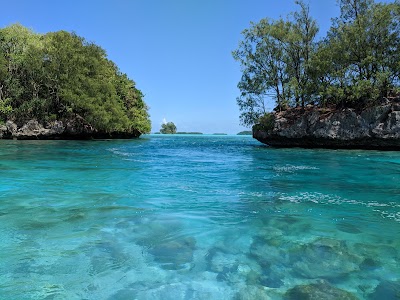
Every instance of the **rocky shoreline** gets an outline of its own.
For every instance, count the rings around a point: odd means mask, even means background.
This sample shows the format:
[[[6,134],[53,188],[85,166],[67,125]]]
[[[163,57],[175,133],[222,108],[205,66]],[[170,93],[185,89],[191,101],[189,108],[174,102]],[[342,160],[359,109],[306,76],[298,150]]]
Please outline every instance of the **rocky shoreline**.
[[[141,133],[135,130],[131,132],[107,132],[98,130],[86,122],[82,118],[76,117],[78,118],[65,120],[64,121],[58,120],[50,122],[44,125],[35,120],[30,120],[27,122],[19,125],[11,121],[7,121],[4,125],[0,125],[0,139],[33,140],[50,140],[63,139],[68,140],[107,139],[126,139],[139,137]]]
[[[253,137],[259,141],[274,147],[330,148],[337,149],[366,149],[389,150],[400,150],[400,103],[393,102],[375,106],[359,111],[350,108],[338,109],[319,108],[310,106],[305,108],[295,108],[273,114],[273,118],[270,125],[256,124],[253,128]]]

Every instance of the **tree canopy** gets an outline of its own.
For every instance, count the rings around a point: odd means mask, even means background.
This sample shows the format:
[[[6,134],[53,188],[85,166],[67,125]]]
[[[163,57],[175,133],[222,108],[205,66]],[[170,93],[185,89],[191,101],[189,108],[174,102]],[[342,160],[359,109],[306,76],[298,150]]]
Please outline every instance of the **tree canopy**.
[[[275,102],[275,109],[280,110],[295,106],[303,107],[308,104],[314,104],[322,106],[335,105],[350,107],[365,106],[398,93],[399,89],[400,55],[399,49],[400,35],[399,17],[400,4],[398,0],[392,3],[376,3],[372,0],[339,0],[341,15],[334,20],[326,37],[317,42],[318,25],[309,12],[309,8],[303,1],[296,1],[300,9],[284,19],[275,20],[263,19],[257,23],[252,23],[249,29],[243,30],[243,39],[232,55],[241,65],[243,74],[238,86],[241,93],[237,100],[241,113],[241,124],[252,125],[267,113],[267,102],[272,98]]]
[[[150,123],[147,106],[144,101],[142,92],[136,88],[135,82],[122,73],[114,63],[108,59],[105,51],[100,47],[75,34],[64,31],[51,32],[46,34],[38,34],[18,24],[0,29],[0,121],[13,120],[21,123],[33,118],[44,123],[49,121],[66,119],[78,116],[99,130],[106,132],[129,132],[134,130],[144,133],[150,132]]]
[[[173,122],[169,122],[161,125],[160,133],[165,134],[175,134],[177,132],[177,128],[175,124]]]

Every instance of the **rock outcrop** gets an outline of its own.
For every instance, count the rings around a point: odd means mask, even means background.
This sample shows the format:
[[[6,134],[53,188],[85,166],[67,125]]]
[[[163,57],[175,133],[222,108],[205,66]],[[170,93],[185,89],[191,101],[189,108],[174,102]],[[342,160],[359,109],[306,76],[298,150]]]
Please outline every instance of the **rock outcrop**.
[[[400,103],[388,103],[386,104],[367,108],[360,112],[350,108],[342,109],[326,109],[313,107],[301,108],[295,108],[274,114],[272,124],[267,128],[261,124],[258,124],[253,127],[253,137],[261,142],[271,146],[282,147],[288,147],[354,149],[400,150]]]
[[[322,282],[312,284],[304,285],[300,285],[295,287],[291,289],[285,294],[284,299],[287,300],[296,300],[300,299],[319,300],[328,300],[332,299],[341,300],[359,300],[356,296],[347,291],[343,290],[331,285],[327,282],[321,281]]]
[[[19,126],[12,121],[7,121],[5,125],[0,125],[0,139],[9,139],[28,140],[41,139],[45,140],[58,139],[101,139],[120,138],[122,139],[139,137],[141,133],[137,131],[127,132],[107,132],[98,130],[86,122],[81,118],[77,117],[74,119],[70,119],[62,121],[54,121],[47,123],[44,127],[44,125],[35,120],[31,120]]]

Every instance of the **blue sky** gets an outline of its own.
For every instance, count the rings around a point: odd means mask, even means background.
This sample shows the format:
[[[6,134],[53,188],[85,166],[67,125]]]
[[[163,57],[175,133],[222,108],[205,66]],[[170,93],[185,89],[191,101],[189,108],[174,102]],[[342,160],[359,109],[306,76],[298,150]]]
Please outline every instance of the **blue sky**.
[[[3,1],[0,28],[18,22],[40,33],[61,30],[73,31],[105,49],[110,59],[114,61],[124,73],[134,80],[145,95],[145,100],[149,106],[153,132],[158,131],[163,120],[172,121],[177,125],[179,131],[198,131],[206,133],[236,133],[245,129],[239,125],[239,111],[236,104],[236,98],[239,94],[237,84],[241,76],[239,64],[233,60],[231,52],[236,49],[241,38],[241,31],[249,26],[251,21],[256,22],[265,17],[274,19],[285,16],[297,8],[293,0],[124,0],[94,1],[90,0],[48,1],[13,0]],[[312,16],[317,20],[320,27],[320,34],[324,36],[330,25],[330,18],[338,16],[339,10],[335,0],[309,0]]]

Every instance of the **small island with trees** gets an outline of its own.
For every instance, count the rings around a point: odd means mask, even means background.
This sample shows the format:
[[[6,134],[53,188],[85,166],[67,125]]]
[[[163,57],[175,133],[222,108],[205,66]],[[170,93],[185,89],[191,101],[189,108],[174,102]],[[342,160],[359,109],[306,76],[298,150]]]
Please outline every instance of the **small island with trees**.
[[[246,126],[253,126],[253,136],[260,141],[272,146],[289,147],[364,148],[381,149],[400,149],[400,28],[399,23],[400,5],[398,1],[391,3],[376,3],[372,0],[340,0],[340,16],[334,20],[326,36],[317,42],[318,25],[310,15],[309,7],[302,1],[296,1],[300,8],[286,19],[273,20],[264,19],[243,31],[243,39],[232,55],[241,64],[243,74],[238,86],[241,93],[237,100],[241,113],[241,123]],[[266,102],[272,98],[275,102],[274,112],[268,111]]]
[[[38,34],[18,24],[0,29],[0,138],[23,139],[78,139],[101,138],[133,138],[149,132],[151,127],[148,112],[148,107],[144,101],[142,92],[136,88],[135,82],[122,73],[114,63],[108,59],[105,50],[75,34],[64,31],[51,32],[46,34]]]
[[[155,134],[169,134],[186,135],[201,135],[204,133],[198,132],[178,132],[177,129],[176,125],[172,122],[166,122],[162,124],[161,127],[160,131],[157,133]]]
[[[252,131],[246,130],[244,131],[240,131],[242,132],[237,133],[237,135],[252,135]]]
[[[176,125],[172,122],[166,122],[161,125],[160,133],[163,134],[175,134],[177,133],[177,129]]]

